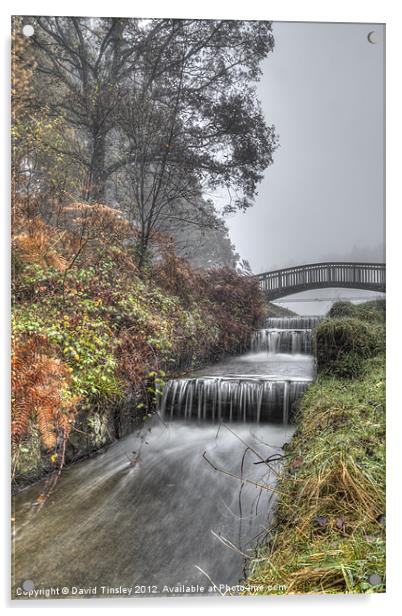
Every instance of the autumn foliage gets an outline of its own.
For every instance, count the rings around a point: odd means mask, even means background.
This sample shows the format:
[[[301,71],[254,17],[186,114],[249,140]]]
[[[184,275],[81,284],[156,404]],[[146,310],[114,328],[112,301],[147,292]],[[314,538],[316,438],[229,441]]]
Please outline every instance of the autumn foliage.
[[[33,53],[35,42],[19,35],[23,22],[15,17],[13,38],[12,215],[13,379],[12,432],[13,451],[16,474],[21,471],[18,461],[21,454],[32,450],[32,433],[39,434],[42,455],[62,466],[66,444],[76,429],[77,416],[95,411],[104,417],[116,401],[135,398],[137,408],[154,409],[158,391],[167,377],[247,348],[249,336],[263,316],[263,301],[256,282],[228,268],[196,269],[176,253],[176,247],[171,237],[158,231],[158,218],[147,219],[150,195],[145,195],[142,209],[130,207],[132,197],[124,175],[122,200],[116,208],[106,204],[106,178],[113,179],[106,153],[97,158],[94,154],[99,145],[97,140],[84,152],[88,136],[67,113],[57,113],[58,102],[69,103],[64,81],[44,76],[51,69],[38,49]],[[164,151],[164,163],[156,174],[167,168],[161,187],[152,189],[154,214],[162,207],[165,219],[174,209],[171,193],[182,180],[200,197],[200,183],[166,167],[166,157],[172,153]],[[233,173],[251,195],[256,177],[252,162],[243,165],[246,174]],[[97,111],[89,114],[91,123],[105,100],[97,90],[93,98],[83,91],[84,116],[93,102]],[[274,140],[266,126],[254,138],[268,138],[255,165],[265,164]],[[44,83],[49,87],[49,95],[39,105]],[[153,133],[144,136],[147,143],[160,137]],[[110,31],[120,32],[122,24],[117,20]],[[240,32],[246,45],[248,28]],[[236,37],[234,24],[226,33]],[[93,157],[85,158],[93,145]],[[110,110],[104,109],[107,123]],[[119,36],[106,44],[116,44]],[[263,39],[270,34],[264,27]],[[151,161],[150,168],[154,173],[155,163]]]
[[[12,364],[12,389],[13,393],[12,416],[12,443],[14,449],[28,434],[31,421],[37,421],[43,445],[48,450],[54,450],[64,439],[68,438],[74,418],[74,411],[78,400],[64,399],[70,378],[70,373],[66,364],[57,357],[49,342],[44,336],[34,334],[21,338],[13,343]]]
[[[160,250],[161,258],[155,265],[153,269],[153,278],[157,281],[158,285],[170,294],[179,297],[182,304],[189,307],[195,304],[202,307],[213,315],[213,322],[219,333],[216,349],[217,357],[221,353],[230,353],[247,349],[251,332],[261,321],[265,312],[265,307],[256,280],[246,276],[242,276],[232,269],[227,267],[215,268],[207,270],[196,270],[184,259],[177,256],[173,244],[168,238],[158,237],[158,246]]]
[[[16,221],[13,240],[13,401],[12,428],[13,450],[17,458],[20,445],[29,442],[31,425],[38,427],[43,449],[53,456],[62,451],[74,425],[74,419],[79,410],[108,409],[115,401],[136,391],[148,409],[154,405],[156,388],[169,375],[247,348],[250,334],[263,315],[263,303],[255,281],[228,268],[196,270],[184,259],[177,256],[172,240],[155,232],[152,238],[152,254],[147,266],[140,270],[137,263],[137,231],[118,210],[101,204],[89,205],[80,203],[58,204],[51,200],[45,203],[31,201],[28,215],[24,198],[15,201]],[[43,211],[52,213],[46,222]]]

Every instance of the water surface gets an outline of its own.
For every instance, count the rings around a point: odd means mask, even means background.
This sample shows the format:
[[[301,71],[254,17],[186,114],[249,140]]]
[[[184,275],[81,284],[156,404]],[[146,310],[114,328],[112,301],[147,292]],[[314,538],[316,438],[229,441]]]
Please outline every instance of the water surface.
[[[283,444],[291,438],[294,430],[281,410],[294,387],[306,387],[314,375],[314,359],[309,355],[257,352],[231,358],[189,375],[189,381],[213,394],[211,399],[205,394],[203,404],[216,404],[220,409],[221,392],[225,393],[226,406],[235,402],[243,411],[240,422],[183,421],[175,415],[176,406],[172,405],[172,416],[163,420],[157,416],[146,422],[143,429],[116,442],[95,456],[65,469],[54,491],[39,512],[34,503],[43,490],[43,482],[14,497],[15,529],[13,571],[15,587],[21,586],[24,580],[31,580],[36,588],[62,587],[87,589],[90,596],[111,596],[101,588],[132,588],[132,594],[183,594],[183,586],[194,584],[208,588],[212,583],[234,585],[242,578],[247,555],[252,555],[257,541],[262,539],[271,518],[275,501],[274,489],[278,468],[256,463],[282,451]],[[285,423],[261,423],[248,421],[256,404],[252,395],[253,389],[261,391],[260,406],[264,391],[273,405],[279,405],[280,417]],[[180,391],[187,389],[180,380],[170,385]],[[220,416],[208,409],[205,418]],[[270,395],[279,388],[281,396]]]
[[[217,584],[236,584],[242,575],[244,560],[240,554],[224,546],[213,532],[232,542],[242,552],[249,553],[267,526],[272,505],[272,492],[225,474],[230,473],[262,484],[273,485],[276,476],[263,464],[254,465],[260,460],[239,439],[258,450],[263,458],[279,452],[281,447],[292,435],[293,427],[278,425],[231,425],[238,438],[224,427],[208,424],[203,425],[174,421],[166,425],[154,419],[145,433],[131,435],[112,445],[104,453],[65,469],[54,492],[41,510],[37,513],[31,503],[40,491],[40,486],[35,486],[15,497],[16,536],[15,541],[14,578],[17,587],[25,580],[32,580],[36,586],[96,587],[99,596],[101,586],[156,586],[159,593],[165,585],[209,584],[208,578],[195,567],[200,567]],[[225,472],[215,471],[203,457],[204,451],[212,464]],[[139,463],[131,465],[139,451]]]

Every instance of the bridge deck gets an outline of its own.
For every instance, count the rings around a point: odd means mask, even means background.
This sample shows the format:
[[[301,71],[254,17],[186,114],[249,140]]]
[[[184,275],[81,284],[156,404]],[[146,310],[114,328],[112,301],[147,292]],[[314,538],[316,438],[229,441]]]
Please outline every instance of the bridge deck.
[[[331,287],[342,288],[362,289],[380,292],[385,292],[385,263],[326,262],[322,263],[310,264],[268,272],[256,275],[259,281],[261,289],[269,300],[275,299],[306,290]]]

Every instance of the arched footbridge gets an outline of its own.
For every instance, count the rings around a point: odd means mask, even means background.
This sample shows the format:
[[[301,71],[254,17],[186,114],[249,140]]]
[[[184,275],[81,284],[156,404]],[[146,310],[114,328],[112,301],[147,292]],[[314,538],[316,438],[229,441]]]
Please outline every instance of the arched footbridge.
[[[274,300],[291,294],[314,289],[329,288],[343,288],[360,289],[381,292],[385,292],[385,263],[326,262],[322,263],[309,264],[277,270],[256,275],[261,289],[265,294],[268,300]]]

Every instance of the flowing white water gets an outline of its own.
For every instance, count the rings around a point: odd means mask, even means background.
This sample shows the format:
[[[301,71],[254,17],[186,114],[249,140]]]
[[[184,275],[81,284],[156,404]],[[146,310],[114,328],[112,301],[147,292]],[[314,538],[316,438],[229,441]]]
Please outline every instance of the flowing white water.
[[[262,351],[246,354],[225,361],[209,368],[194,373],[185,378],[168,381],[163,391],[160,404],[161,415],[168,418],[179,417],[189,420],[201,420],[239,422],[279,422],[288,423],[294,405],[312,381],[314,373],[313,357],[307,355],[279,353],[275,356]]]
[[[269,353],[304,353],[311,354],[312,350],[312,329],[261,329],[253,333],[251,341],[251,346],[253,351],[266,351]]]
[[[212,377],[206,376],[198,379],[186,379],[169,381],[165,388],[161,406],[162,417],[183,417],[187,420],[191,419],[220,421],[241,421],[245,422],[278,421],[287,424],[292,406],[311,383],[311,379],[299,380],[269,380],[262,377],[233,376],[223,377]]]
[[[33,504],[44,487],[40,483],[14,497],[15,535],[13,549],[13,568],[14,590],[26,580],[32,581],[36,589],[55,587],[69,588],[69,596],[116,596],[106,589],[124,587],[131,592],[129,596],[187,594],[186,586],[194,584],[196,593],[206,593],[211,585],[209,578],[217,585],[236,585],[244,569],[244,555],[251,555],[256,542],[269,525],[275,500],[274,491],[277,469],[260,462],[273,455],[281,453],[283,444],[290,439],[294,429],[288,422],[298,398],[314,377],[314,358],[306,353],[268,353],[262,350],[231,358],[183,378],[167,382],[161,402],[161,416],[151,419],[144,429],[116,442],[94,457],[65,469],[53,493],[39,512]],[[78,588],[85,589],[85,595],[73,594]]]
[[[276,329],[282,329],[286,328],[291,329],[311,329],[317,326],[320,321],[324,318],[323,316],[313,315],[308,316],[280,317],[271,317],[266,319],[265,325],[267,329],[273,328]]]

